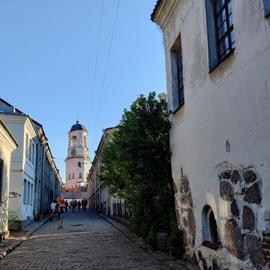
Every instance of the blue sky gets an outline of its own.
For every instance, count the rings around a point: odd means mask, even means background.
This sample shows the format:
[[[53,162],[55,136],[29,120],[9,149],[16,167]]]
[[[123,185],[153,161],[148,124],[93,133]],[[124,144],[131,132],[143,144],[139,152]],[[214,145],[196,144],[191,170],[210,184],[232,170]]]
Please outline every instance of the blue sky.
[[[124,109],[129,107],[132,101],[141,94],[146,94],[151,91],[166,92],[165,75],[165,67],[161,32],[155,24],[150,21],[150,15],[157,0],[120,0],[111,49],[110,57],[108,57],[113,27],[113,23],[117,8],[117,0],[104,0],[102,25],[99,33],[102,9],[102,0],[51,0],[44,1],[38,0],[2,0],[0,4],[0,96],[38,121],[44,126],[56,162],[64,179],[64,161],[67,151],[67,133],[71,126],[78,119],[89,129],[89,142],[91,158],[92,159],[104,128],[117,125]],[[98,47],[98,39],[100,35],[100,41]]]

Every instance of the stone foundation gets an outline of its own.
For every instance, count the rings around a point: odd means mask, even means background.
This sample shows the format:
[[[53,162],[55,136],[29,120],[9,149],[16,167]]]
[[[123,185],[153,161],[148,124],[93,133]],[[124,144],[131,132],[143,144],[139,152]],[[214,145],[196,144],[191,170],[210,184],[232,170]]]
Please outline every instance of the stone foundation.
[[[265,253],[261,246],[262,239],[258,227],[258,212],[261,205],[262,197],[262,181],[258,173],[253,166],[245,167],[222,170],[219,174],[220,184],[220,197],[229,203],[231,212],[225,224],[225,241],[224,245],[229,252],[234,256],[243,261],[250,262],[254,267],[259,268],[265,264]]]

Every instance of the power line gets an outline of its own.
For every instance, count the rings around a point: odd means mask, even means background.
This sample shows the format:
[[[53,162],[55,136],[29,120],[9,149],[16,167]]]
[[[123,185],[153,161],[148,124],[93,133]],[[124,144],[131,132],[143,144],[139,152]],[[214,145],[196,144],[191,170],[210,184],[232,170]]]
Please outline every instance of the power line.
[[[95,123],[93,131],[95,131],[97,123],[99,117],[101,102],[103,95],[106,79],[108,71],[109,62],[111,55],[112,45],[115,32],[116,25],[118,14],[119,7],[120,3],[120,0],[117,0],[117,2],[115,14],[114,18],[112,31],[109,44],[109,48],[105,66],[105,70],[103,78],[102,83],[101,89],[99,97],[97,111]]]
[[[94,69],[93,82],[91,95],[90,100],[89,120],[88,127],[90,131],[90,127],[92,116],[92,108],[93,104],[94,94],[96,83],[96,79],[98,63],[99,51],[100,46],[101,32],[103,20],[104,8],[104,0],[102,0],[101,14],[100,19],[98,32],[97,45],[97,51],[95,59]]]

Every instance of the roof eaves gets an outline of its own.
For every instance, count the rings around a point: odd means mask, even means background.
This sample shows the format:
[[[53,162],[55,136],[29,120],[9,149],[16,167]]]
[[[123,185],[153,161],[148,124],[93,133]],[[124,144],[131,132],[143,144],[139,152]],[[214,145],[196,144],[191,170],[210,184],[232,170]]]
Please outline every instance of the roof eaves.
[[[160,6],[163,1],[164,0],[157,0],[156,4],[153,11],[151,15],[151,19],[154,23],[155,22],[154,19],[157,12]]]

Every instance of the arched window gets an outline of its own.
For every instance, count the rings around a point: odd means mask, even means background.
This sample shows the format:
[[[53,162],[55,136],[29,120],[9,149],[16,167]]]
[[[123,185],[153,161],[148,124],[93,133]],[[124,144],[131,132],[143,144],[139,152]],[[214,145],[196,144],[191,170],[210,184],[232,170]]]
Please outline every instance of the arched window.
[[[202,213],[202,223],[203,245],[213,249],[218,249],[219,245],[220,245],[219,241],[217,225],[214,213],[212,209],[209,205],[207,205],[203,208]]]
[[[71,139],[71,147],[76,147],[77,143],[77,137],[75,136],[74,135]]]
[[[80,171],[79,176],[79,178],[82,178],[82,173]]]
[[[81,168],[81,162],[78,162],[78,167]]]

